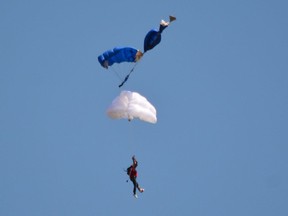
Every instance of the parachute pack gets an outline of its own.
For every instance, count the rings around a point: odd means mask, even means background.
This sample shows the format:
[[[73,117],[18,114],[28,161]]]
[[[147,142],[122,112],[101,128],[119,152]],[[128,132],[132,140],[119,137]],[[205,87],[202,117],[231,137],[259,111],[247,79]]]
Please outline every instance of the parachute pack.
[[[132,166],[131,166],[127,168],[126,170],[128,177],[130,174],[130,172],[132,168]]]

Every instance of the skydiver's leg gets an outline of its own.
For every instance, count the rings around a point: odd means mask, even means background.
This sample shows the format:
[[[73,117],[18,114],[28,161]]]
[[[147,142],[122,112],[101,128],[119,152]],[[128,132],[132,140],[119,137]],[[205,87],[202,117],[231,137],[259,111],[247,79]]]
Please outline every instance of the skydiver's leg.
[[[138,191],[142,193],[143,191],[144,193],[144,189],[140,187],[140,186],[137,182],[137,187]]]
[[[130,178],[130,179],[132,182],[134,187],[133,188],[133,193],[135,196],[136,192],[136,188],[140,187],[139,186],[137,182],[135,176],[134,178]]]

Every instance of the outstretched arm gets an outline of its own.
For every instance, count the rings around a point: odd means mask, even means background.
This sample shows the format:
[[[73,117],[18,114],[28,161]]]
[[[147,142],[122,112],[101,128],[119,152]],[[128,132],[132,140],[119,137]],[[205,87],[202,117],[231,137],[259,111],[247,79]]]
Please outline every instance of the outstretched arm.
[[[132,160],[133,161],[133,165],[132,165],[135,169],[137,167],[138,163],[136,159],[135,155],[133,155]]]

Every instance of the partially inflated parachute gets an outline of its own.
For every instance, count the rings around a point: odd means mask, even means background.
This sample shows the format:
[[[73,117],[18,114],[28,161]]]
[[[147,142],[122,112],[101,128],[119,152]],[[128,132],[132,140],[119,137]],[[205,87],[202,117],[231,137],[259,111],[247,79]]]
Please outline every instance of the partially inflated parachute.
[[[144,42],[144,53],[149,50],[153,49],[154,47],[160,43],[161,39],[161,34],[164,29],[173,21],[176,20],[176,17],[172,16],[169,16],[170,22],[166,22],[163,20],[161,20],[159,28],[159,30],[155,29],[150,30],[145,37]]]
[[[120,88],[126,83],[129,78],[130,75],[134,70],[138,62],[144,54],[141,51],[131,47],[115,47],[114,49],[108,50],[102,54],[98,56],[98,60],[102,67],[108,69],[108,67],[113,65],[115,63],[121,63],[126,62],[135,63],[118,87]],[[173,16],[169,16],[169,22],[165,22],[164,20],[161,20],[159,28],[159,30],[153,29],[149,31],[145,37],[144,42],[144,53],[147,51],[152,49],[160,43],[161,39],[161,34],[166,27],[173,21],[177,18]],[[117,76],[121,79],[119,75]]]
[[[122,91],[119,96],[114,99],[112,103],[108,108],[107,111],[107,115],[113,119],[120,119],[122,118],[127,119],[130,121],[135,118],[139,118],[140,120],[145,121],[151,123],[155,123],[157,122],[156,111],[155,107],[144,97],[140,95],[140,94],[136,92],[126,91]]]
[[[130,47],[115,47],[114,49],[108,50],[102,54],[98,56],[98,60],[101,65],[105,68],[107,69],[107,68],[115,63],[130,62],[137,62],[143,55],[144,54],[140,51],[134,48]]]

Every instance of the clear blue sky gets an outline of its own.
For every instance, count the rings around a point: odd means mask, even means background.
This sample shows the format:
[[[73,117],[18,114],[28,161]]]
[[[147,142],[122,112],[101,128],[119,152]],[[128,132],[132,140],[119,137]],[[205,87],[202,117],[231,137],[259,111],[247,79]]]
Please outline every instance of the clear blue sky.
[[[251,0],[243,1],[213,0],[119,1],[77,1],[1,0],[0,8],[0,215],[11,216],[79,216],[133,215],[236,216],[284,216],[288,215],[288,145],[288,1]],[[161,19],[167,19],[171,13],[178,18],[163,33],[162,42],[153,50],[147,53],[123,89],[138,92],[146,97],[157,109],[158,124],[154,125],[140,121],[110,120],[104,111],[121,91],[117,88],[119,81],[112,70],[105,70],[98,63],[97,56],[106,50],[118,46],[132,46],[143,50],[144,35],[152,28],[157,28]],[[130,164],[133,153],[137,156],[139,163],[139,183],[147,190],[136,200],[132,195],[132,183],[126,183],[127,176],[122,170]],[[124,77],[125,70],[119,74]]]

